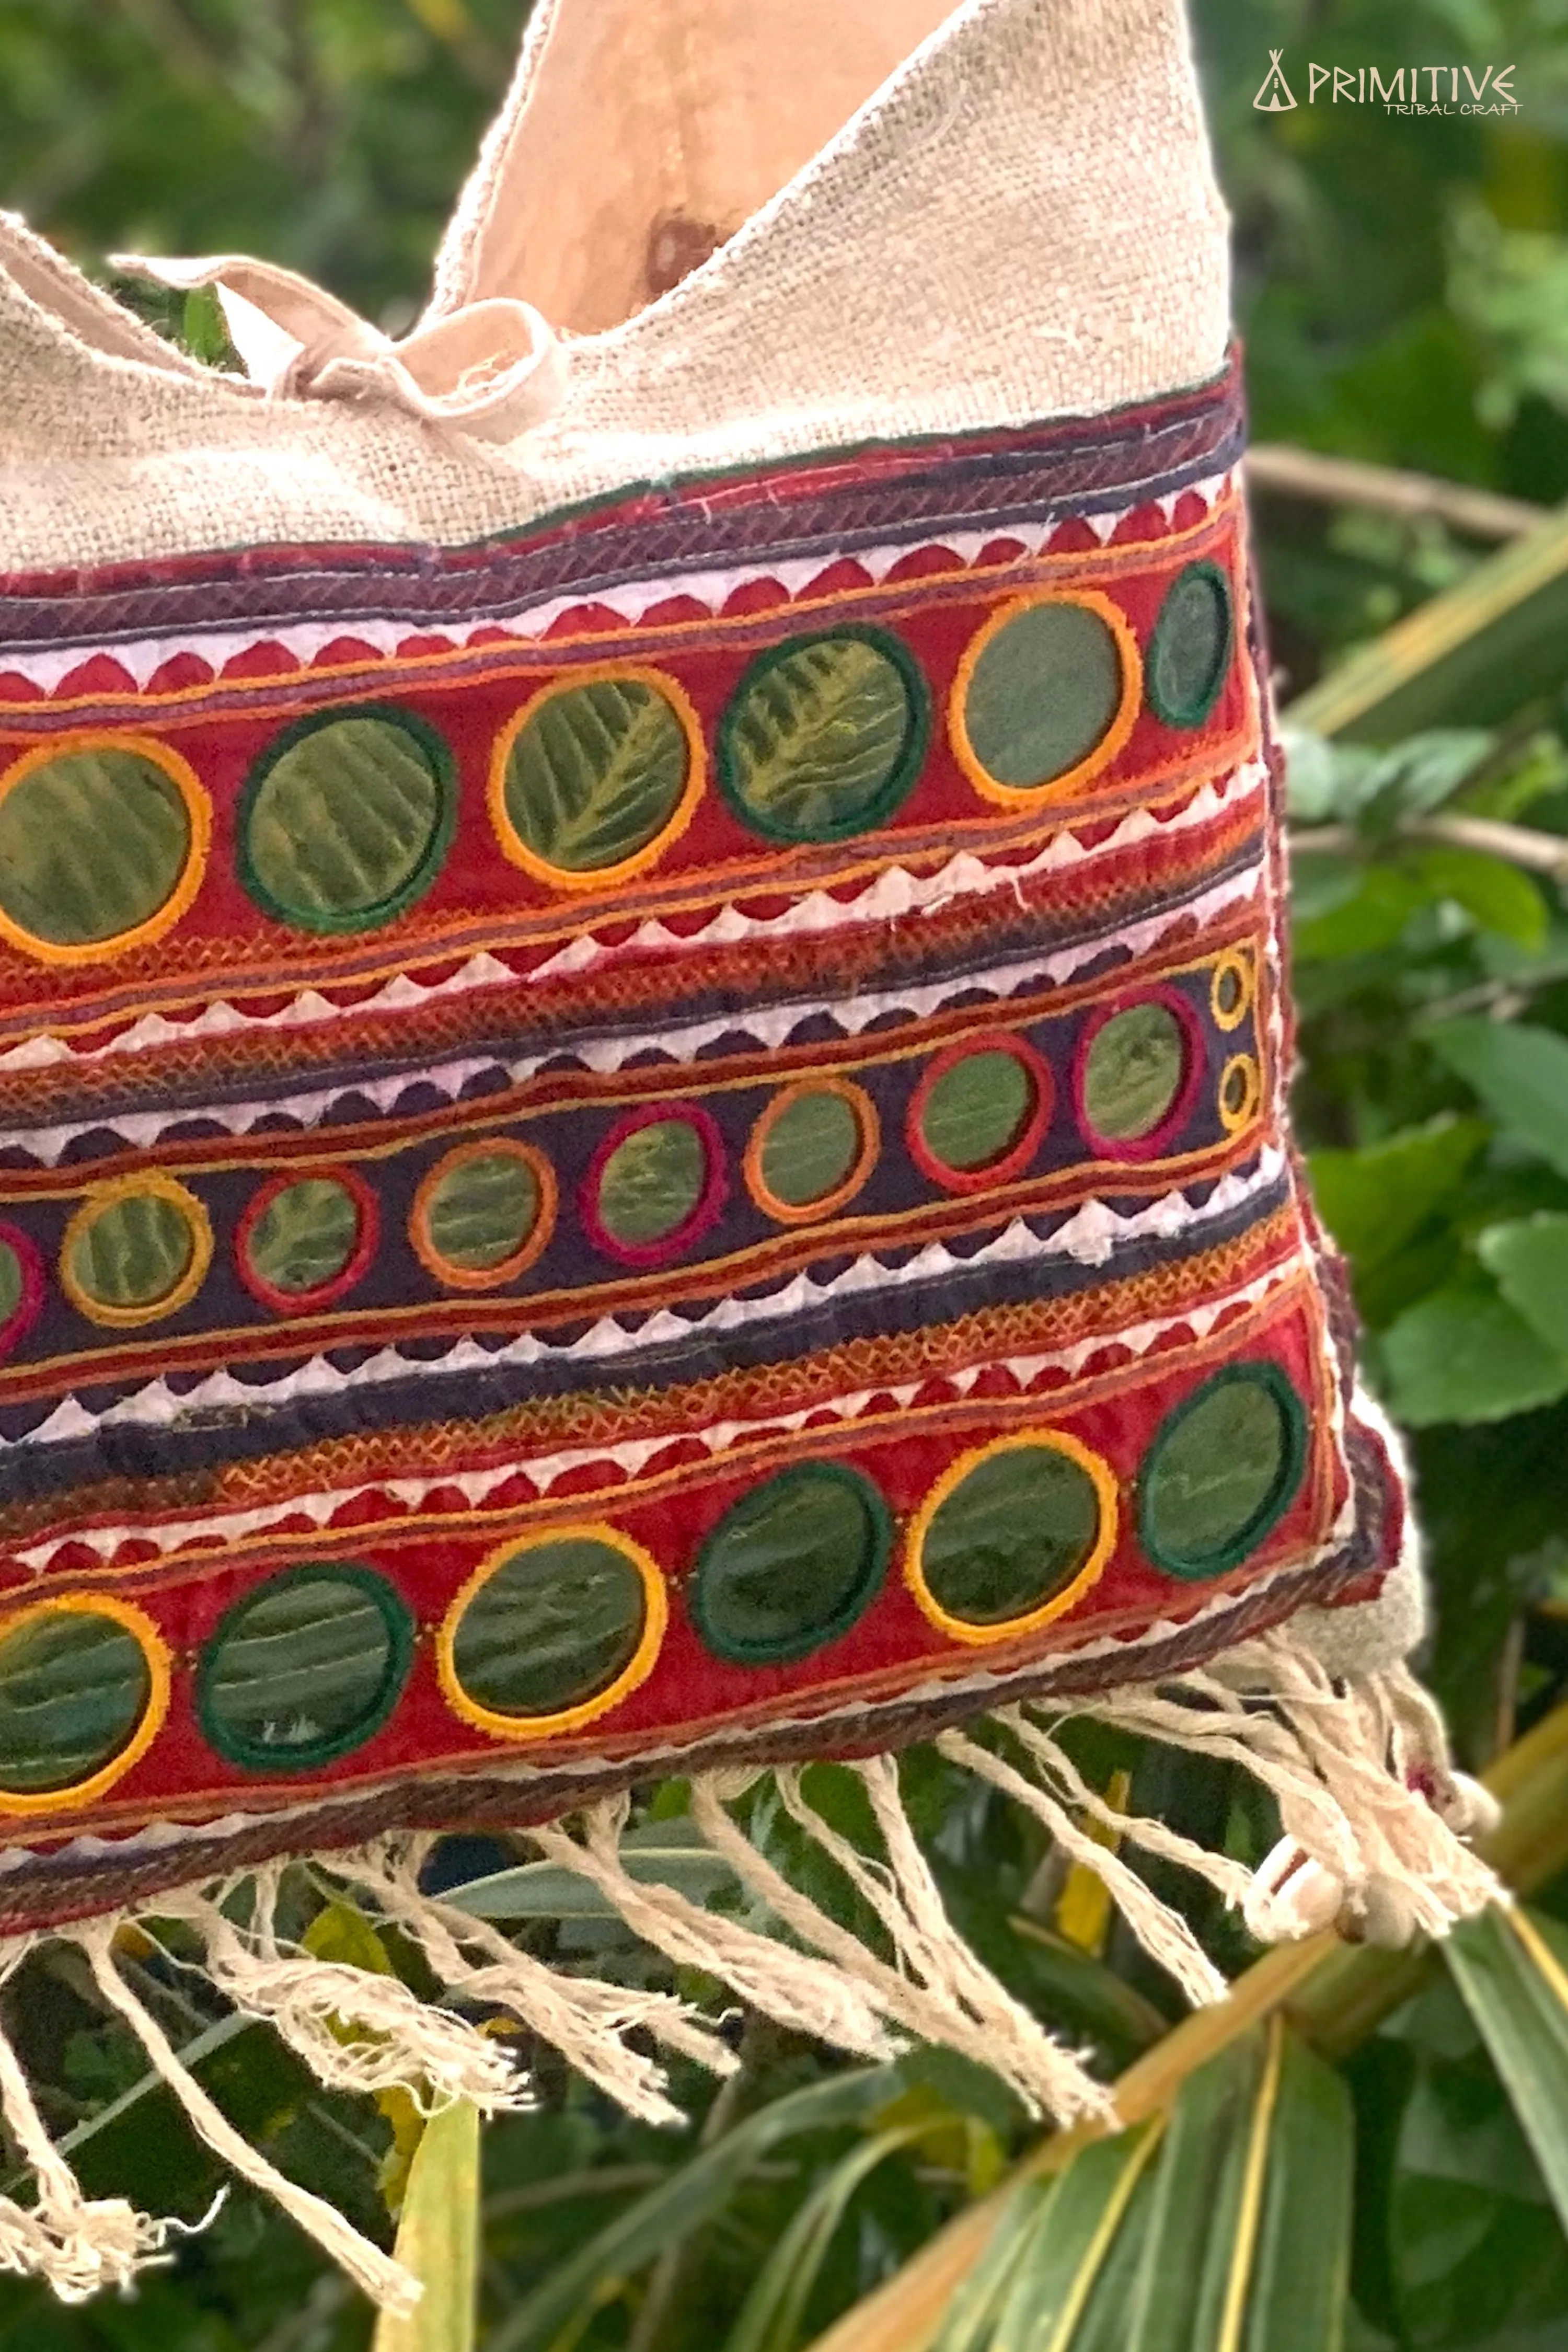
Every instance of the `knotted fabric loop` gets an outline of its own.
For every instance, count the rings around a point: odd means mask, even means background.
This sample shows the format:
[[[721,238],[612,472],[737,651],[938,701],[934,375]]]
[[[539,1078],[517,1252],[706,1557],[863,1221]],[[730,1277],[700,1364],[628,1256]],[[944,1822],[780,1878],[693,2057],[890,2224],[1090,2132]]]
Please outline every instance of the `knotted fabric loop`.
[[[491,442],[510,441],[553,412],[565,390],[565,357],[553,330],[533,307],[515,299],[488,298],[443,316],[396,342],[325,290],[281,267],[234,256],[188,259],[119,256],[114,267],[183,291],[211,286],[221,306],[231,341],[251,380],[275,396],[389,402],[423,419]]]

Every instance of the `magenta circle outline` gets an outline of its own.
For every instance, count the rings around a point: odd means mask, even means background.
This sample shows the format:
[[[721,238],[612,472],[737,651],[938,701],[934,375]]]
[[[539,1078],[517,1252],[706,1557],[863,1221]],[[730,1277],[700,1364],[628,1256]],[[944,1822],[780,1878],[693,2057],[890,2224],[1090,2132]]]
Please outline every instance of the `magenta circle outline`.
[[[243,1210],[235,1231],[234,1263],[240,1280],[252,1297],[276,1314],[289,1318],[310,1315],[335,1304],[358,1284],[374,1262],[380,1240],[380,1202],[374,1191],[357,1168],[345,1164],[307,1163],[275,1173],[259,1185]],[[282,1292],[266,1281],[251,1265],[247,1244],[257,1224],[272,1201],[297,1182],[308,1181],[332,1181],[343,1186],[361,1211],[353,1250],[344,1266],[331,1280],[307,1292]]]
[[[32,1238],[9,1222],[0,1223],[0,1243],[11,1248],[16,1257],[22,1278],[21,1296],[10,1317],[0,1327],[0,1361],[8,1359],[32,1328],[42,1310],[47,1292],[47,1275],[42,1253]]]
[[[1186,997],[1167,982],[1154,982],[1131,988],[1096,1008],[1085,1024],[1073,1054],[1070,1079],[1074,1117],[1081,1141],[1100,1159],[1115,1162],[1142,1162],[1158,1158],[1188,1121],[1201,1087],[1208,1058],[1205,1036],[1198,1014]],[[1158,1125],[1141,1137],[1121,1139],[1102,1138],[1088,1118],[1085,1086],[1089,1058],[1095,1038],[1114,1017],[1151,1002],[1163,1004],[1174,1015],[1186,1045],[1184,1072],[1171,1108]]]
[[[1054,1118],[1058,1090],[1055,1076],[1043,1054],[1019,1030],[996,1028],[952,1041],[931,1058],[916,1084],[905,1114],[905,1142],[910,1157],[920,1171],[943,1190],[960,1195],[982,1192],[1012,1181],[1025,1171],[1038,1151]],[[925,1140],[921,1129],[922,1113],[935,1087],[949,1071],[975,1054],[1000,1050],[1023,1066],[1035,1086],[1035,1106],[1016,1142],[1000,1159],[963,1171],[938,1160]]]
[[[727,1146],[717,1122],[707,1109],[691,1101],[647,1103],[616,1121],[596,1149],[577,1192],[578,1216],[590,1241],[604,1254],[618,1263],[636,1267],[655,1268],[671,1263],[716,1223],[727,1204],[730,1189]],[[648,1126],[676,1121],[690,1126],[700,1137],[704,1160],[704,1182],[699,1199],[684,1223],[658,1240],[645,1244],[624,1244],[614,1238],[601,1220],[596,1204],[604,1173],[611,1157],[631,1135]]]

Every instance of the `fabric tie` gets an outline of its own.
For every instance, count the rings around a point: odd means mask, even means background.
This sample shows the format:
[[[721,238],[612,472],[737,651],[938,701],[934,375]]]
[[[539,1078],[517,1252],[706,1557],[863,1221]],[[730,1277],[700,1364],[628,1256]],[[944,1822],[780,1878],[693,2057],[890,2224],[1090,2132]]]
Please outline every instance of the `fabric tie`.
[[[284,268],[237,256],[188,259],[118,256],[114,267],[182,291],[214,288],[233,344],[250,379],[274,396],[389,402],[421,418],[489,442],[509,442],[552,414],[564,394],[565,354],[552,327],[532,306],[514,299],[489,298],[449,313],[395,341],[321,288]]]

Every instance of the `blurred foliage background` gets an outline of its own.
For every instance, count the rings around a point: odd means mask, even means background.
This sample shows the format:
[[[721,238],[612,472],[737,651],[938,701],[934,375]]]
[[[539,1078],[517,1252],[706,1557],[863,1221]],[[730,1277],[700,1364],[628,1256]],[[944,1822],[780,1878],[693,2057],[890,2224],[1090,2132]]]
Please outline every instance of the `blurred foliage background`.
[[[1297,1105],[1328,1222],[1352,1257],[1373,1380],[1413,1435],[1438,1607],[1428,1671],[1476,1767],[1561,1696],[1568,1667],[1568,757],[1563,749],[1568,615],[1516,670],[1490,544],[1442,503],[1336,502],[1265,477],[1258,483],[1259,555],[1283,700],[1309,694],[1291,757],[1302,1068]],[[1255,429],[1261,440],[1468,484],[1545,509],[1568,499],[1568,6],[1563,0],[1195,0],[1195,29],[1231,209]],[[416,315],[438,232],[510,68],[523,0],[0,0],[0,196],[90,268],[109,251],[256,253],[302,268],[396,331]],[[868,2078],[748,2019],[735,2021],[746,2067],[718,2098],[700,2079],[680,2084],[697,2122],[684,2137],[631,2126],[540,2053],[540,2109],[486,2136],[481,2293],[483,2352],[790,2352],[894,2272],[944,2220],[992,2188],[1030,2136],[1005,2091],[953,2059],[922,2058]],[[1552,2154],[1506,2095],[1472,2005],[1431,1972],[1342,2065],[1355,2136],[1350,2352],[1550,2352],[1568,2342],[1568,2253]],[[1019,1821],[932,1758],[913,1759],[907,1792],[957,1917],[1017,1993],[1117,2070],[1169,2032],[1175,1997]],[[238,2193],[135,2298],[67,2314],[32,2288],[0,2283],[5,2352],[360,2352],[370,2315],[287,2224]],[[264,2030],[232,2021],[148,1948],[143,1984],[229,2111],[284,2164],[386,2237],[405,2179],[410,2119],[322,2096]],[[216,2185],[211,2166],[63,1961],[12,2021],[89,2183],[199,2221]],[[1415,719],[1390,734],[1374,697],[1351,723],[1332,694],[1356,648],[1439,594],[1474,598],[1489,682],[1481,710],[1416,657]],[[1378,107],[1304,103],[1308,62],[1512,66],[1517,115],[1390,117]],[[1141,1803],[1246,1852],[1268,1845],[1269,1821],[1222,1780],[1109,1747],[1083,1759],[1103,1785],[1124,1769]],[[513,1929],[561,1962],[636,1976],[658,1967],[587,1899],[559,1916],[558,1889]],[[675,1875],[692,1868],[679,1783],[650,1793],[639,1833]],[[1302,103],[1277,115],[1252,107],[1275,47]],[[511,1857],[455,1841],[447,1874],[474,1879]],[[1193,1915],[1228,1965],[1249,1957],[1231,1925]],[[304,1887],[316,1935],[359,1934]],[[822,1774],[823,1797],[858,1832],[850,1794]],[[1568,541],[1542,560],[1547,581],[1568,577]]]

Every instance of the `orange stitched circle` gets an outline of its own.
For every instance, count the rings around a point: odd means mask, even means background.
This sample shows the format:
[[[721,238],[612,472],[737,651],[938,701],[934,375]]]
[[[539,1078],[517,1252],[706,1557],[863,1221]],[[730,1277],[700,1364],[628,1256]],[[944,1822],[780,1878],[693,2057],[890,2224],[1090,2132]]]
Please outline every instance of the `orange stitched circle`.
[[[533,878],[556,889],[590,890],[631,878],[656,864],[689,826],[701,801],[706,773],[706,750],[701,719],[682,686],[661,670],[644,665],[609,663],[568,671],[553,679],[513,714],[496,740],[491,753],[488,794],[491,824],[505,856]],[[525,841],[514,824],[507,804],[510,762],[519,738],[552,700],[596,684],[640,685],[660,698],[679,723],[688,746],[688,773],[675,806],[656,835],[638,850],[613,865],[595,868],[574,869],[549,862]]]
[[[823,1075],[785,1087],[764,1107],[751,1132],[742,1160],[743,1178],[755,1202],[772,1220],[787,1224],[807,1223],[833,1214],[860,1191],[876,1162],[880,1149],[880,1126],[875,1105],[863,1087],[836,1076]],[[847,1104],[856,1125],[858,1146],[854,1161],[845,1177],[826,1194],[801,1203],[788,1203],[770,1190],[762,1165],[768,1140],[778,1122],[795,1106],[812,1097],[832,1097]]]
[[[977,630],[958,664],[949,701],[949,735],[957,763],[978,792],[994,803],[1023,813],[1069,794],[1110,762],[1131,737],[1142,703],[1142,663],[1136,635],[1120,608],[1103,594],[1085,589],[1070,592],[1050,590],[1027,593],[1005,602]],[[1035,785],[1015,786],[998,782],[983,764],[971,739],[966,714],[967,700],[980,661],[994,640],[1026,612],[1051,604],[1076,606],[1092,612],[1105,624],[1119,653],[1121,674],[1121,694],[1106,729],[1084,755],[1069,768]]]
[[[444,1286],[482,1291],[506,1285],[525,1271],[543,1251],[554,1228],[560,1192],[553,1167],[542,1152],[532,1146],[507,1137],[476,1139],[454,1148],[428,1171],[418,1185],[409,1221],[410,1241],[422,1264]],[[478,1160],[502,1157],[514,1160],[530,1172],[537,1195],[535,1214],[522,1243],[510,1255],[488,1267],[464,1267],[443,1256],[435,1243],[430,1227],[431,1210],[437,1192],[457,1169]]]
[[[64,966],[81,966],[124,954],[159,939],[191,908],[205,877],[210,854],[213,821],[211,802],[194,769],[183,757],[158,740],[133,733],[95,730],[57,737],[26,752],[0,775],[0,803],[37,771],[71,756],[110,751],[141,759],[160,771],[174,786],[184,805],[189,828],[188,845],[181,872],[166,900],[143,920],[104,939],[77,943],[57,943],[29,930],[0,908],[0,937],[36,961]]]

